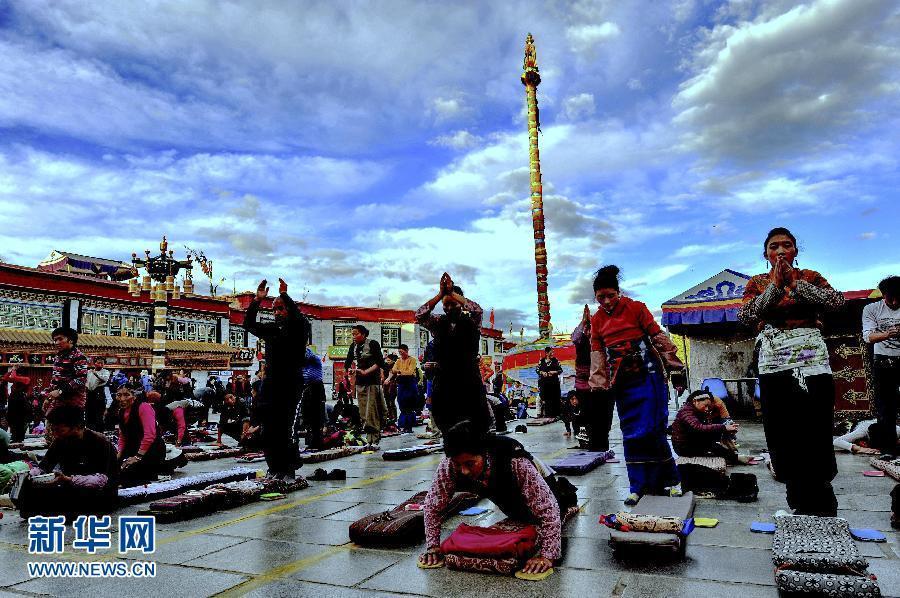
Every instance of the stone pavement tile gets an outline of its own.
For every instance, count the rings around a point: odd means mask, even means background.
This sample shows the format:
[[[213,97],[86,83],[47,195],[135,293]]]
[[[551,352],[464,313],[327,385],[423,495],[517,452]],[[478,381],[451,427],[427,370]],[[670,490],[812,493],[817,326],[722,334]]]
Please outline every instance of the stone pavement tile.
[[[323,518],[330,520],[346,522],[351,523],[369,514],[377,513],[383,511],[390,510],[397,505],[390,505],[375,503],[359,503],[343,510],[329,515]],[[351,503],[344,503],[348,505]]]
[[[758,521],[771,520],[775,510],[771,510],[754,503],[721,502],[713,503],[698,498],[694,515],[697,517],[717,518],[722,522],[729,522],[749,526],[751,522]]]
[[[358,503],[367,502],[396,505],[401,503],[408,499],[411,495],[410,491],[398,490],[383,490],[366,487],[367,488],[354,489],[333,497],[335,500],[339,500],[345,502],[354,502]]]
[[[861,555],[867,558],[890,558],[891,554],[890,549],[885,543],[863,542],[855,541]]]
[[[889,513],[874,511],[858,511],[838,509],[838,517],[845,518],[852,527],[870,528],[886,532],[891,531],[890,517]]]
[[[431,476],[416,475],[404,476],[390,479],[371,484],[367,488],[382,490],[403,491],[412,494],[416,492],[425,491],[429,490],[432,480]]]
[[[58,578],[33,579],[16,585],[14,589],[41,594],[49,594],[54,596],[81,597],[86,595],[105,596],[127,596],[142,595],[173,596],[188,598],[202,598],[228,589],[244,581],[247,577],[230,573],[162,564],[157,567],[156,577],[138,580],[126,578],[116,579]]]
[[[320,500],[300,505],[293,506],[277,512],[277,516],[286,517],[323,518],[337,513],[355,505],[355,503],[325,499]],[[280,503],[266,503],[272,507]]]
[[[292,542],[302,542],[312,544],[340,545],[349,542],[347,522],[332,521],[323,519],[292,517],[280,517],[276,515],[271,515],[229,525],[217,529],[213,532],[219,535],[261,539]]]
[[[306,581],[331,584],[350,587],[356,585],[404,559],[415,558],[410,555],[405,554],[354,548],[349,550],[341,551],[311,565],[290,574],[290,578]]]
[[[871,559],[869,563],[869,573],[875,574],[883,596],[886,598],[900,598],[900,561],[893,559]]]
[[[360,585],[361,588],[378,590],[390,593],[408,593],[439,597],[468,598],[483,598],[487,596],[499,598],[535,598],[571,596],[609,596],[618,578],[607,571],[594,571],[560,568],[548,579],[540,583],[528,582],[511,577],[455,571],[445,569],[423,570],[417,567],[415,558],[408,558],[387,569]]]
[[[581,511],[582,515],[589,515],[593,516],[595,523],[600,514],[606,514],[615,513],[623,510],[627,510],[622,501],[618,500],[616,496],[608,496],[606,497],[597,497],[586,500],[583,505]]]
[[[9,550],[0,547],[0,586],[10,586],[30,579],[27,569],[27,563],[42,560],[54,560],[49,558],[37,558],[24,552]]]
[[[689,542],[696,545],[766,549],[770,549],[772,545],[772,535],[754,533],[749,530],[749,523],[720,522],[715,528],[697,528],[691,533]]]
[[[261,540],[248,540],[243,543],[214,552],[187,562],[188,566],[251,574],[260,574],[270,570],[320,553],[328,548],[319,545]]]
[[[238,538],[210,535],[195,535],[173,542],[158,545],[155,552],[152,556],[152,560],[163,563],[176,565],[183,564],[187,562],[222,549],[238,545],[246,540]],[[143,556],[139,555],[136,560],[143,560]]]
[[[608,534],[607,538],[563,537],[561,567],[577,569],[599,570],[608,560],[608,554],[611,550],[608,544]]]
[[[597,515],[591,514],[587,514],[582,512],[570,520],[562,530],[563,537],[580,538],[592,538],[606,541],[610,538],[608,528],[599,524]]]
[[[696,544],[689,541],[686,558],[682,561],[674,560],[650,559],[637,557],[617,559],[613,557],[610,550],[601,554],[606,555],[607,560],[601,563],[601,568],[609,568],[641,573],[663,575],[687,579],[695,579],[763,585],[774,585],[774,579],[771,550],[713,547]]]
[[[394,598],[395,594],[366,590],[347,588],[338,586],[291,580],[287,579],[271,583],[251,591],[244,595],[250,598],[291,598],[317,596],[331,598]]]
[[[844,495],[839,498],[840,507],[849,510],[876,511],[889,513],[891,510],[891,498],[888,492],[883,495]]]
[[[772,587],[749,584],[738,584],[680,579],[669,576],[643,575],[634,575],[624,582],[625,586],[621,596],[625,598],[662,598],[696,596],[720,597],[735,596],[742,598],[770,598],[778,596],[778,590]]]
[[[3,519],[0,519],[0,542],[6,542],[11,544],[26,545],[28,541],[28,524],[26,520],[20,518],[17,511],[7,510],[3,510]]]

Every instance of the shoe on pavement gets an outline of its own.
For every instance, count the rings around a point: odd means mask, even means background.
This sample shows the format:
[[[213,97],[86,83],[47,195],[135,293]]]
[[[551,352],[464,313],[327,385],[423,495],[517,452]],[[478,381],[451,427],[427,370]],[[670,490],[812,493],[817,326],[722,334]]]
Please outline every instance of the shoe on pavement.
[[[629,507],[637,505],[641,497],[638,493],[630,493],[624,501],[625,506],[629,506]]]

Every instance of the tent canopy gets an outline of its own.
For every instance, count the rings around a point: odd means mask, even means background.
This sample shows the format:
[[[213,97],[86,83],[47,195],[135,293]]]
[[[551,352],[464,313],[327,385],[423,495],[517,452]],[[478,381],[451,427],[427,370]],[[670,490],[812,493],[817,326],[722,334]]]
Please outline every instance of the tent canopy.
[[[727,322],[736,322],[746,283],[752,277],[733,270],[726,269],[664,303],[662,307],[662,322],[664,326],[711,324]]]

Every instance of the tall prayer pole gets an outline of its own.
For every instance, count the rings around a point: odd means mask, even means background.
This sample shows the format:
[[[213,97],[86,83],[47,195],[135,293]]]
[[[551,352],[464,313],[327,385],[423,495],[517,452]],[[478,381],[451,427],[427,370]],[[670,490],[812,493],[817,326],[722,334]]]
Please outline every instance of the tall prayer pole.
[[[536,59],[536,53],[533,36],[529,33],[526,38],[524,63],[521,79],[526,91],[528,117],[531,205],[535,249],[535,258],[538,302],[538,325],[540,338],[549,338],[551,333],[550,312],[547,277],[548,273],[542,193],[542,187],[538,141],[538,134],[540,129],[539,112],[536,94],[537,88],[541,81]]]

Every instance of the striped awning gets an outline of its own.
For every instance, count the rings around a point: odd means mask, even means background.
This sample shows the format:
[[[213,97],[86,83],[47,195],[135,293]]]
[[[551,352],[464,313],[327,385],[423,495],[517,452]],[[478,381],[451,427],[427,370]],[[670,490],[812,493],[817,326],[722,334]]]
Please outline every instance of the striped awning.
[[[143,352],[150,353],[153,345],[152,339],[142,338],[88,334],[80,334],[78,340],[78,346],[83,349],[92,350],[115,350],[129,352]],[[53,346],[49,331],[0,328],[0,344],[38,347],[52,350]],[[226,344],[179,340],[167,340],[166,345],[166,352],[209,354],[234,354],[239,350]]]

